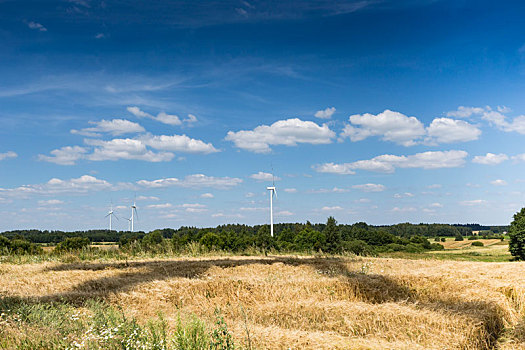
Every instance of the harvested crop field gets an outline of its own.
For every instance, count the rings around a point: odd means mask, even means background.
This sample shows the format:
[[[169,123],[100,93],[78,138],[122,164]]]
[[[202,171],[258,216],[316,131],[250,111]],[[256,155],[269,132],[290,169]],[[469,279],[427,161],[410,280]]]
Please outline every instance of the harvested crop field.
[[[448,240],[444,242],[440,242],[445,248],[446,249],[460,249],[468,247],[470,247],[474,241],[482,242],[485,247],[486,247],[502,243],[500,239],[479,239],[477,240],[466,240],[460,241]]]
[[[208,258],[148,260],[126,262],[46,263],[20,265],[0,264],[0,294],[4,301],[40,304],[61,301],[72,305],[82,311],[84,303],[92,298],[103,300],[142,322],[162,314],[169,327],[174,327],[181,315],[195,315],[208,324],[213,324],[216,310],[220,310],[237,344],[241,347],[264,349],[302,348],[313,349],[525,349],[525,324],[522,319],[525,308],[525,263],[495,263],[369,258],[260,257]],[[14,339],[33,336],[35,329],[20,323],[4,321],[0,325],[3,337]],[[38,329],[41,335],[52,330]]]

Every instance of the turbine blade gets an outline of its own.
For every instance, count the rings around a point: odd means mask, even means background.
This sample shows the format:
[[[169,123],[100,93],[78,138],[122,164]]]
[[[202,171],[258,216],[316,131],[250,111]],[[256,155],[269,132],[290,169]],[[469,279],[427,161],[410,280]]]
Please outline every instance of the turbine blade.
[[[107,217],[112,214],[108,213],[105,217]]]
[[[274,187],[273,193],[276,199],[277,199],[277,195],[276,190]]]
[[[137,220],[139,220],[138,213],[136,207],[134,207],[134,209]]]

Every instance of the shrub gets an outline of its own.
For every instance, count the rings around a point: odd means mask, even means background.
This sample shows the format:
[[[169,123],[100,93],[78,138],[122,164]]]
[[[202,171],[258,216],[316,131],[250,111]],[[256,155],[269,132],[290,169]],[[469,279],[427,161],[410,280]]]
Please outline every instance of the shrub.
[[[468,240],[475,240],[478,238],[475,236],[470,236],[469,235]]]
[[[446,238],[442,237],[444,238],[441,238],[441,242],[446,242]]]
[[[90,242],[88,238],[80,237],[73,237],[71,238],[67,238],[63,241],[58,244],[55,249],[55,252],[59,253],[62,252],[66,252],[71,251],[80,250],[89,246]]]
[[[160,231],[159,230],[155,230],[145,235],[143,239],[142,240],[143,245],[147,247],[151,247],[162,243],[164,239]]]
[[[214,233],[210,232],[209,232],[204,235],[200,239],[199,243],[209,249],[222,249],[223,245],[223,242],[220,236]]]
[[[464,239],[462,235],[456,235],[455,237],[455,241],[463,241]]]
[[[373,255],[374,251],[372,247],[370,246],[365,242],[361,240],[353,240],[351,241],[344,241],[342,245],[344,251],[350,252],[355,254],[358,255]]]
[[[443,245],[438,243],[432,243],[431,245],[431,249],[434,250],[443,250],[445,249]]]
[[[475,246],[480,246],[480,247],[484,246],[483,242],[477,241],[475,241],[470,245]]]
[[[411,253],[419,253],[424,251],[426,249],[420,244],[410,243],[405,247],[406,252]]]

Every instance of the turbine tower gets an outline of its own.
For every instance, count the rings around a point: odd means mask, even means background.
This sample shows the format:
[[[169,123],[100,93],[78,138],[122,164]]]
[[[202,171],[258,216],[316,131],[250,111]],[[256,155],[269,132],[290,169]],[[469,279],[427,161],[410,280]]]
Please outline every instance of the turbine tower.
[[[131,206],[131,219],[130,217],[131,232],[135,231],[134,230],[134,216],[136,215],[138,220],[137,206],[136,208],[135,199],[133,203]]]
[[[109,228],[110,232],[112,229],[112,216],[116,216],[115,217],[118,221],[118,217],[114,214],[113,208],[112,210],[112,203],[110,209],[110,210],[105,217],[108,217],[109,215]]]
[[[272,186],[267,187],[267,190],[271,192],[269,192],[270,196],[270,229],[271,237],[275,236],[274,235],[273,224],[273,196],[275,195],[276,199],[277,197],[276,192],[276,188],[274,183],[273,174],[272,175]]]
[[[128,219],[128,231],[131,231],[131,218],[126,218],[127,221]]]

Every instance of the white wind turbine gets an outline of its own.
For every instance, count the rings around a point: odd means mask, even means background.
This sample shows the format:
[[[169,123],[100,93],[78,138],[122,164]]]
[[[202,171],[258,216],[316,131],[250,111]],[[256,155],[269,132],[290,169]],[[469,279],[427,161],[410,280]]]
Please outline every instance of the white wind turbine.
[[[133,203],[131,206],[131,218],[128,220],[130,220],[131,230],[133,233],[134,229],[134,216],[136,215],[138,220],[137,206],[136,208],[136,206],[135,199]]]
[[[276,188],[274,183],[273,170],[272,173],[272,186],[267,187],[267,190],[270,191],[270,231],[272,238],[274,234],[273,225],[273,197],[274,195],[277,199],[276,190]]]
[[[118,221],[118,217],[115,214],[112,207],[112,203],[111,205],[110,210],[105,217],[108,217],[109,215],[109,228],[110,232],[112,229],[112,217],[115,216],[115,217]]]

